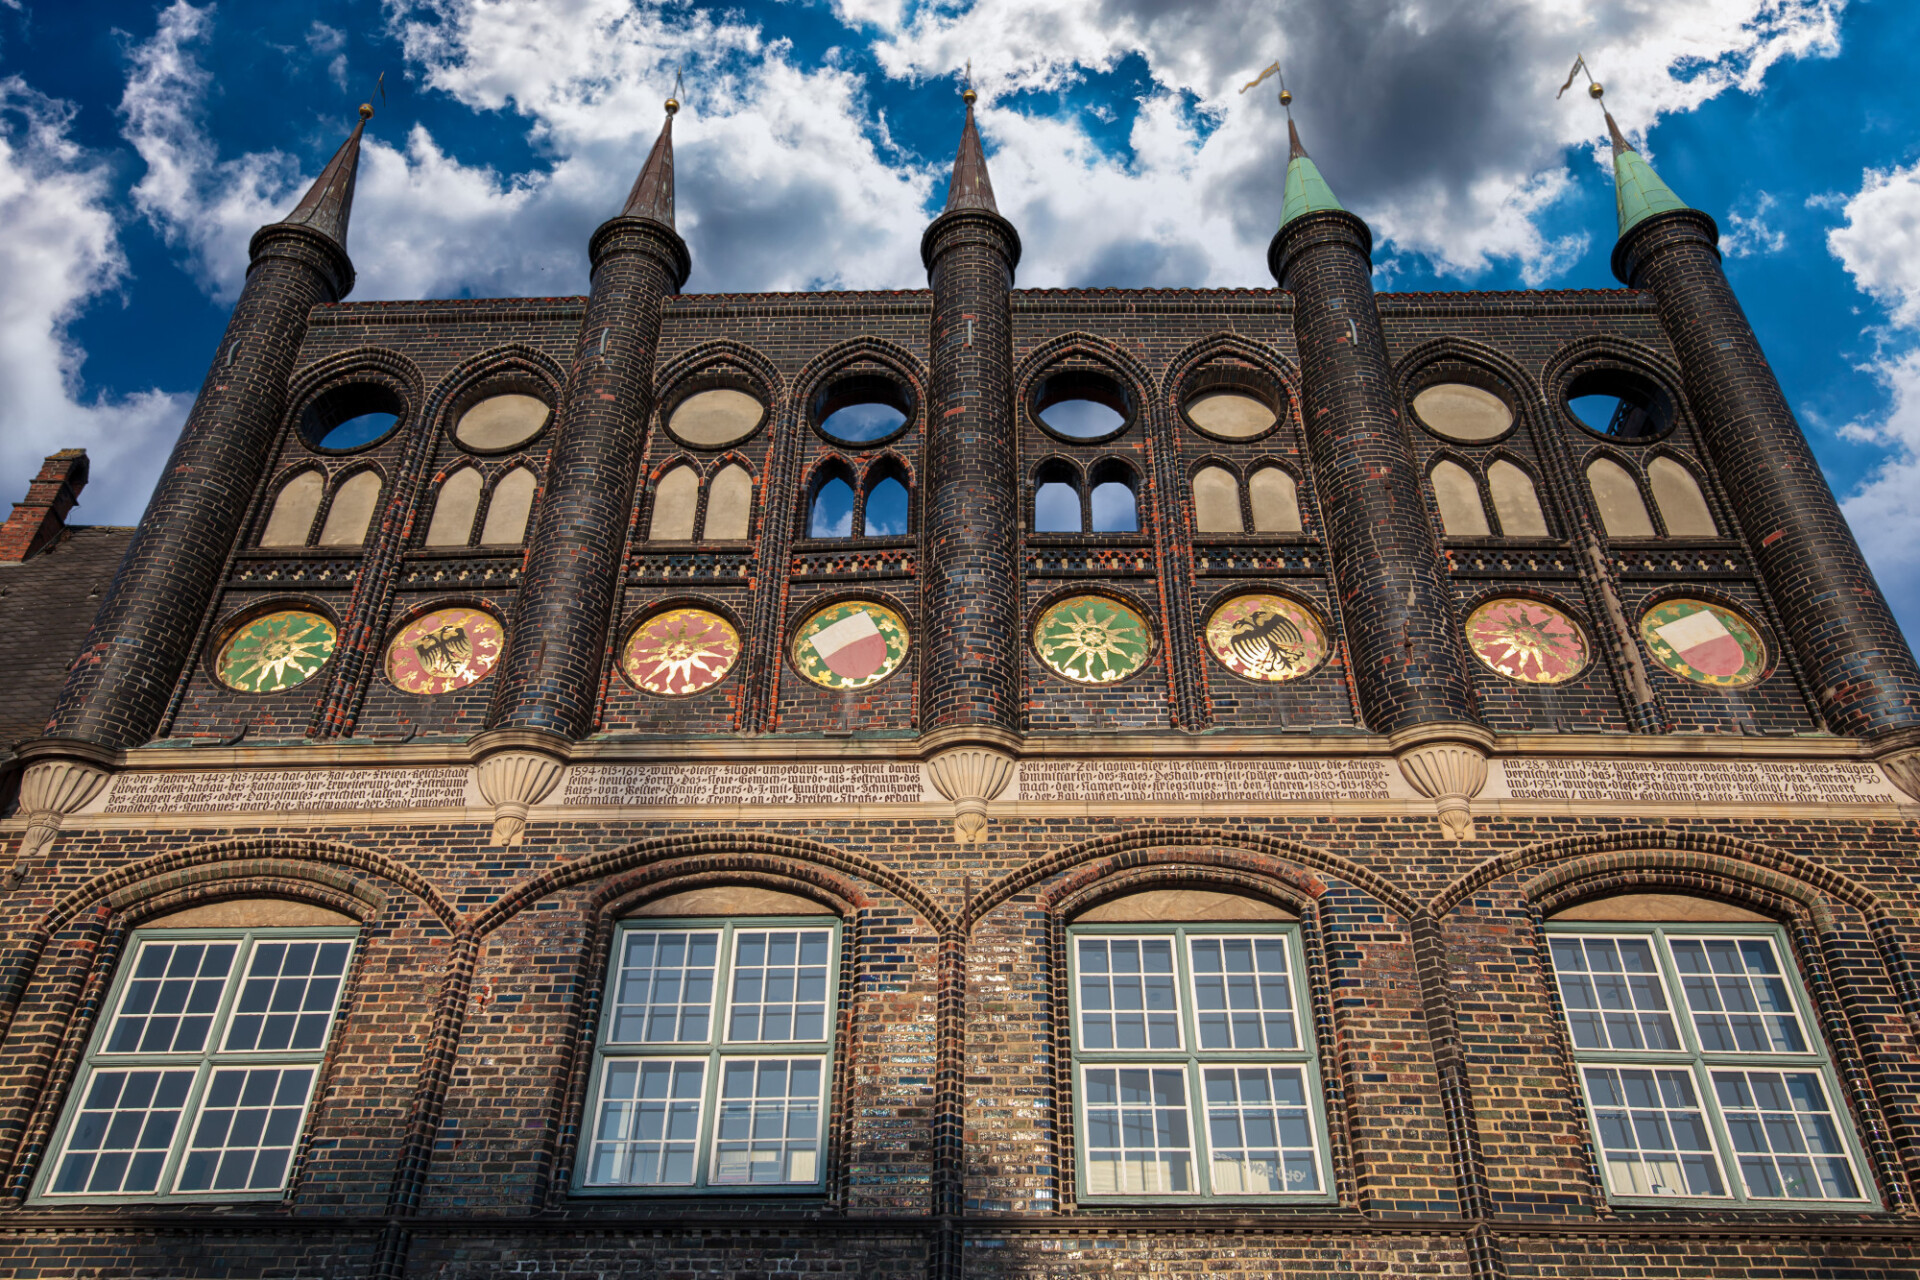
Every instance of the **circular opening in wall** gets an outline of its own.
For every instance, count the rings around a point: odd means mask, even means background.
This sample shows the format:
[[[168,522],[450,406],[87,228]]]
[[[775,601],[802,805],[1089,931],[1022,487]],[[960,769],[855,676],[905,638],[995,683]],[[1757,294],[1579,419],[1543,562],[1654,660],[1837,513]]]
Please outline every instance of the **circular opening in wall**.
[[[1132,409],[1125,391],[1113,378],[1098,372],[1073,370],[1050,375],[1039,383],[1034,392],[1031,410],[1034,416],[1050,433],[1074,441],[1096,441],[1116,435],[1126,428],[1132,416]]]
[[[544,428],[551,413],[545,402],[534,396],[520,393],[507,393],[489,396],[475,403],[460,415],[454,430],[456,440],[467,449],[484,452],[503,451],[524,445]]]
[[[369,447],[390,435],[396,429],[405,413],[405,406],[397,392],[381,383],[360,383],[330,389],[314,399],[300,412],[299,431],[306,444],[317,451],[332,453],[350,452]]]
[[[1472,443],[1490,441],[1503,435],[1512,427],[1514,419],[1511,408],[1501,397],[1481,387],[1459,382],[1445,382],[1426,387],[1413,396],[1413,409],[1420,423],[1434,433],[1450,440]]]
[[[1672,397],[1658,383],[1640,374],[1618,369],[1595,369],[1577,375],[1568,383],[1565,403],[1570,413],[1585,427],[1601,435],[1620,440],[1652,439],[1667,432],[1673,424],[1675,413]]]
[[[906,387],[890,378],[876,374],[856,374],[834,380],[819,392],[814,403],[815,420],[821,433],[838,443],[852,445],[872,444],[891,438],[905,429],[912,415],[913,401]]]
[[[670,433],[685,444],[705,448],[719,448],[734,444],[752,435],[759,427],[765,415],[764,404],[754,396],[741,390],[723,387],[699,391],[681,400],[670,415],[667,425]]]
[[[1263,400],[1241,388],[1224,387],[1204,390],[1189,398],[1183,408],[1194,426],[1209,435],[1227,439],[1251,439],[1271,429],[1278,420],[1274,410]]]

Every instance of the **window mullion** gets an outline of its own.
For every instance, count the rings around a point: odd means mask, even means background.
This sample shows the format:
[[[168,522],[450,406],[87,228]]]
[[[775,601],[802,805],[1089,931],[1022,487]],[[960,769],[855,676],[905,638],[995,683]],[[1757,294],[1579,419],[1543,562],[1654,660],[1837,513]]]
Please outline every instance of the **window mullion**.
[[[1193,1177],[1197,1194],[1202,1198],[1211,1198],[1213,1191],[1210,1146],[1210,1134],[1206,1132],[1205,1101],[1201,1063],[1201,1050],[1197,1020],[1197,995],[1194,989],[1188,929],[1176,926],[1174,941],[1176,984],[1175,996],[1179,1006],[1187,1099],[1188,1145],[1194,1164]]]
[[[1703,1108],[1711,1126],[1724,1181],[1729,1197],[1743,1205],[1750,1200],[1738,1158],[1712,1078],[1712,1067],[1703,1057],[1696,1060],[1695,1073],[1702,1088]]]

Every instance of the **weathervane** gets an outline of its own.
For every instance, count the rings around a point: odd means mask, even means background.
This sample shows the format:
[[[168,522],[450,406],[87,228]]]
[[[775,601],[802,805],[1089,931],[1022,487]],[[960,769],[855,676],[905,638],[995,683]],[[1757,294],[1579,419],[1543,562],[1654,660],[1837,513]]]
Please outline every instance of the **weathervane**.
[[[965,65],[963,73],[963,89],[962,93],[963,101],[970,107],[977,101],[977,93],[974,88],[971,76],[971,63],[969,58]]]
[[[664,105],[666,111],[669,116],[676,114],[680,108],[680,96],[683,91],[683,67],[676,67],[676,80],[674,92],[667,100]]]
[[[1285,85],[1284,76],[1279,62],[1277,60],[1259,73],[1255,79],[1242,86],[1238,93],[1243,95],[1263,82],[1269,77],[1278,76],[1280,83],[1278,99],[1290,118],[1290,106],[1293,96]]]
[[[1584,73],[1589,81],[1588,90],[1589,95],[1595,102],[1600,102],[1604,93],[1604,86],[1593,77],[1584,60],[1584,54],[1578,54],[1565,82],[1556,95],[1556,101],[1573,85],[1576,76]]]

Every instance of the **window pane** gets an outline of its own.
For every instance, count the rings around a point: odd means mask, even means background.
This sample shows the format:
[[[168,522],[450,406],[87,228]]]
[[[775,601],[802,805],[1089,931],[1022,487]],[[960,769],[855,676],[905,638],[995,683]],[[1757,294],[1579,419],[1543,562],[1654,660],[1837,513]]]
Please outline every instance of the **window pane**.
[[[314,1073],[312,1066],[217,1069],[212,1074],[176,1184],[179,1191],[274,1191],[283,1187]]]
[[[239,944],[227,941],[214,943],[148,942],[141,946],[103,1053],[199,1053],[205,1048]]]
[[[225,1052],[323,1050],[327,1031],[344,978],[350,945],[347,941],[260,941],[252,952],[224,1042]]]
[[[1181,1067],[1089,1067],[1084,1074],[1088,1188],[1092,1194],[1181,1194],[1194,1192],[1185,1075]]]
[[[90,1077],[55,1174],[48,1189],[50,1194],[118,1194],[149,1193],[156,1189],[196,1073],[194,1069],[168,1070],[97,1070]]]
[[[1632,938],[1585,938],[1562,936],[1552,941],[1551,954],[1561,996],[1576,1049],[1643,1049],[1676,1051],[1682,1048],[1672,1019],[1650,941]]]
[[[1312,1193],[1321,1189],[1314,1130],[1303,1067],[1208,1068],[1203,1074],[1212,1165],[1213,1191],[1218,1194]]]
[[[1669,944],[1703,1052],[1713,1052],[1804,1053],[1810,1051],[1789,991],[1787,978],[1771,939],[1757,938],[1674,939]]]
[[[1615,1194],[1637,1196],[1721,1196],[1726,1194],[1691,1071],[1620,1068],[1586,1068],[1584,1077],[1610,1188]]]
[[[613,1043],[676,1043],[708,1041],[711,1034],[711,1012],[719,932],[632,931],[625,933],[608,1038]]]
[[[760,1060],[730,1060],[723,1063],[712,1182],[716,1184],[788,1184],[817,1182],[824,1060],[816,1058]]]
[[[1294,1049],[1299,1047],[1285,939],[1277,936],[1236,938],[1202,938],[1189,940],[1198,1039],[1200,1049]]]
[[[735,949],[727,1040],[734,1042],[813,1042],[826,1040],[827,980],[830,930],[738,931],[735,936]]]
[[[693,1182],[706,1068],[705,1062],[611,1058],[605,1064],[586,1180],[591,1185],[685,1185]]]
[[[1812,1072],[1715,1072],[1712,1078],[1748,1195],[1759,1198],[1856,1200],[1862,1198],[1840,1130],[1820,1076]]]
[[[1080,939],[1079,949],[1082,1049],[1173,1050],[1180,1047],[1171,938]]]

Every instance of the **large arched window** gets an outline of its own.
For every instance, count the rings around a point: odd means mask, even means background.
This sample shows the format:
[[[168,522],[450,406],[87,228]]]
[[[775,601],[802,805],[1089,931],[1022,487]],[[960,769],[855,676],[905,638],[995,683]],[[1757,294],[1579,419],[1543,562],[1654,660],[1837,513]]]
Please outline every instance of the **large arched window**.
[[[681,463],[670,470],[657,482],[648,537],[649,541],[684,541],[693,539],[700,487],[698,474],[691,465]]]
[[[1695,478],[1685,466],[1669,457],[1659,456],[1648,464],[1648,479],[1668,535],[1674,537],[1718,537],[1718,529]]]
[[[519,467],[509,472],[496,483],[485,520],[481,541],[485,545],[519,545],[523,542],[537,488],[537,479],[530,469]]]
[[[357,472],[338,487],[335,493],[319,538],[319,546],[358,546],[364,544],[381,495],[382,482],[378,473],[369,469]]]
[[[454,472],[440,487],[424,544],[430,547],[466,546],[469,541],[483,486],[481,475],[477,469],[467,467]]]
[[[1520,467],[1503,458],[1492,463],[1487,472],[1488,487],[1502,534],[1509,537],[1546,537],[1548,529],[1532,478]]]
[[[753,480],[746,468],[736,463],[731,463],[719,471],[710,482],[702,537],[709,541],[745,540],[749,535],[752,512]]]
[[[1652,537],[1655,533],[1635,478],[1624,468],[1610,458],[1599,457],[1588,465],[1587,477],[1604,530],[1610,537]]]
[[[318,469],[310,469],[302,472],[283,485],[278,494],[259,544],[263,547],[304,547],[311,533],[314,520],[324,493],[324,476]]]
[[[1487,536],[1490,532],[1477,484],[1473,476],[1463,467],[1449,460],[1442,460],[1433,467],[1430,477],[1444,532],[1447,536]]]

